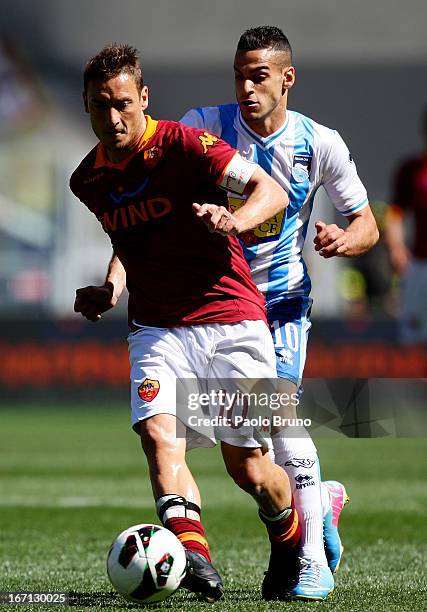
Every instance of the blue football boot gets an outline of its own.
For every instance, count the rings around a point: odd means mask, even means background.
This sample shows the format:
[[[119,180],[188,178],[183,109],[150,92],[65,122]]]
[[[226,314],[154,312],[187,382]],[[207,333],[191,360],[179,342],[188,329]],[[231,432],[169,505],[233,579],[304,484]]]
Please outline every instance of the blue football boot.
[[[300,568],[298,576],[297,584],[288,591],[288,598],[291,600],[315,600],[319,601],[324,600],[334,591],[334,579],[331,571],[328,566],[322,566],[314,560],[307,558],[300,558]]]

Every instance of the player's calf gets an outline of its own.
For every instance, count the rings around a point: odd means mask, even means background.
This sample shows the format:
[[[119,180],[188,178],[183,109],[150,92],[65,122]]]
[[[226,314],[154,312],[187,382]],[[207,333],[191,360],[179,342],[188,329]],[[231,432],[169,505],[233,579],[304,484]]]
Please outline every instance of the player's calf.
[[[262,586],[262,594],[265,599],[284,599],[289,586],[294,583],[298,567],[297,563],[300,539],[301,535],[297,512],[293,506],[289,480],[285,472],[278,466],[272,463],[270,456],[259,448],[253,448],[232,446],[222,442],[222,449],[223,456],[229,473],[238,485],[255,499],[259,507],[259,516],[266,526],[271,545],[271,552],[269,564]]]
[[[298,557],[301,531],[296,510],[291,506],[274,515],[267,515],[259,510],[260,517],[266,526],[271,546],[271,550],[268,569],[265,574],[262,586],[262,597],[266,600],[283,600],[288,598],[288,590],[296,584],[299,566]]]

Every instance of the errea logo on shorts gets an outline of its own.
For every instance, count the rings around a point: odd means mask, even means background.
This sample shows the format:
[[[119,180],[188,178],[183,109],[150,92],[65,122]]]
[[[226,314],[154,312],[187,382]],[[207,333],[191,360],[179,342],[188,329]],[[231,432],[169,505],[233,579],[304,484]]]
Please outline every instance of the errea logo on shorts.
[[[138,388],[138,394],[141,399],[145,401],[150,402],[155,399],[160,389],[160,384],[159,380],[146,378],[145,379]]]

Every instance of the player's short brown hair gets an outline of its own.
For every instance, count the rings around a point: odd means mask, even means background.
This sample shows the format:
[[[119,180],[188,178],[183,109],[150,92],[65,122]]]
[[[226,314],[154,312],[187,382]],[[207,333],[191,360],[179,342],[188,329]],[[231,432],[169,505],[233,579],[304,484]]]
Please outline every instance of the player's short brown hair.
[[[89,81],[94,80],[106,81],[117,76],[123,72],[132,76],[140,93],[143,86],[143,77],[140,63],[138,50],[126,44],[111,43],[104,48],[87,62],[84,71],[84,91],[86,91]]]
[[[242,35],[238,41],[237,52],[244,51],[249,51],[261,49],[271,49],[278,52],[283,52],[286,56],[288,62],[292,64],[292,49],[288,39],[280,28],[273,26],[260,26],[246,30]]]

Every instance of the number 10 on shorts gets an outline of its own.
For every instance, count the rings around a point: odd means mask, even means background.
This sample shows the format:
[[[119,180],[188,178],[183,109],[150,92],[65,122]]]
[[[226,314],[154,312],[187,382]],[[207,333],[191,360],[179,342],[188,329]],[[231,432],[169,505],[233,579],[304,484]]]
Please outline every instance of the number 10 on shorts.
[[[299,332],[298,328],[295,323],[287,322],[283,326],[279,320],[275,320],[272,324],[273,328],[273,335],[274,343],[276,348],[281,348],[286,347],[294,352],[298,352],[299,348]]]

